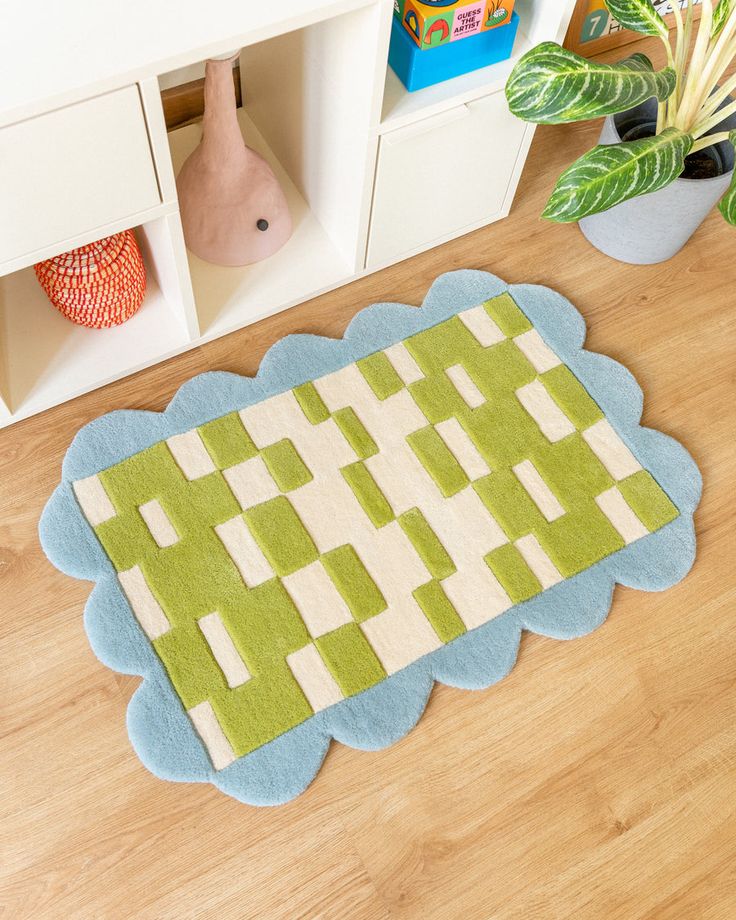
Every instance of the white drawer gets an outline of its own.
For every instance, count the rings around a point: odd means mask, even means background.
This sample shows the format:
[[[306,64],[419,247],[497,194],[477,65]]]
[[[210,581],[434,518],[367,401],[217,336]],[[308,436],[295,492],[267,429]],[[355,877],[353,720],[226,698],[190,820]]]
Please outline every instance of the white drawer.
[[[131,86],[0,129],[0,264],[23,256],[155,206],[161,202],[138,87]]]
[[[403,255],[492,217],[501,210],[526,128],[525,124],[509,113],[503,92],[498,92],[383,135],[381,139],[372,213],[367,262],[370,267],[394,261]]]

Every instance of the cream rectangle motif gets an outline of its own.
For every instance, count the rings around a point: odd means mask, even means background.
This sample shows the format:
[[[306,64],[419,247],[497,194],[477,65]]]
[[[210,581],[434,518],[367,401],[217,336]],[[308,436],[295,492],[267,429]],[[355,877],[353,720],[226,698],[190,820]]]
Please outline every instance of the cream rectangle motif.
[[[239,686],[246,682],[251,676],[218,612],[214,612],[199,619],[198,624],[207,642],[218,665],[222,671],[228,685],[231,689]]]
[[[342,545],[349,540],[346,536],[355,525],[356,518],[360,520],[363,513],[354,494],[339,471],[317,471],[318,477],[289,494],[289,501],[315,543],[320,553],[325,553]]]
[[[316,638],[352,621],[351,613],[320,561],[316,561],[282,578],[282,582],[293,601],[306,625],[311,637]]]
[[[162,549],[173,545],[178,542],[179,537],[168,516],[158,500],[154,499],[139,506],[139,511],[157,545]]]
[[[280,491],[270,474],[262,457],[258,455],[222,471],[224,477],[242,508],[246,509],[262,503],[279,495]]]
[[[534,465],[529,460],[525,460],[513,467],[513,472],[519,480],[548,522],[554,521],[565,513],[564,509],[556,497],[544,481]]]
[[[535,328],[516,336],[513,340],[518,347],[533,366],[537,373],[541,374],[562,363],[559,358],[546,344]]]
[[[292,391],[290,390],[240,410],[239,414],[245,428],[254,444],[261,449],[282,439],[287,431],[293,438],[293,432],[302,430],[307,431],[310,424],[304,415]]]
[[[215,466],[199,434],[195,429],[169,438],[166,442],[176,462],[188,480],[194,480],[215,471]]]
[[[350,406],[382,452],[391,450],[403,442],[407,435],[427,425],[427,421],[408,390],[402,389],[380,402],[358,367],[354,364],[314,381],[314,385],[325,404],[331,412]],[[340,466],[352,461],[336,462]],[[320,428],[329,422],[323,422]],[[332,425],[337,424],[331,419]],[[353,460],[357,459],[353,453]]]
[[[552,442],[558,441],[572,433],[576,430],[573,424],[554,401],[540,380],[536,379],[517,390],[516,395],[524,408],[534,420],[547,439]]]
[[[615,486],[595,497],[595,502],[627,544],[631,543],[650,533],[627,503],[619,489]]]
[[[536,537],[532,533],[517,539],[515,545],[532,572],[541,584],[542,588],[546,589],[562,581],[562,576],[552,561],[542,548]]]
[[[170,630],[170,624],[163,610],[153,595],[139,566],[137,565],[130,569],[118,573],[118,578],[135,616],[148,638],[153,641]]]
[[[254,539],[242,517],[238,516],[214,527],[215,531],[233,561],[247,587],[254,587],[274,577],[274,571]]]
[[[496,520],[486,508],[476,491],[470,485],[446,500],[421,507],[428,522],[458,569],[462,569],[473,564],[491,551],[508,542],[508,538]]]
[[[454,416],[435,425],[436,430],[446,445],[455,457],[471,481],[478,479],[490,472],[490,468],[465,430]]]
[[[223,769],[235,761],[235,754],[221,727],[210,701],[204,701],[187,711],[207,750],[215,770]]]
[[[372,578],[389,606],[401,604],[406,596],[431,579],[431,575],[397,520],[392,522],[377,530],[369,524],[370,528],[348,531],[348,542],[352,543],[361,561]]]
[[[342,700],[344,697],[334,678],[327,668],[314,644],[310,644],[287,656],[286,660],[289,667],[313,710],[318,712]]]
[[[641,465],[610,424],[608,420],[604,418],[582,432],[582,436],[614,480],[618,481],[625,478],[642,469]]]
[[[385,349],[385,353],[394,368],[404,384],[408,385],[417,381],[423,379],[424,375],[420,368],[413,357],[408,350],[402,341]]]
[[[482,346],[487,347],[497,344],[505,340],[505,335],[482,305],[458,314],[458,317]]]
[[[94,527],[117,515],[115,509],[98,475],[94,475],[83,479],[73,482],[73,488],[77,499],[87,520]]]
[[[340,466],[356,461],[357,457],[338,427],[334,419],[330,418],[314,426],[307,419],[292,391],[287,391],[240,411],[240,416],[247,431],[258,448],[262,449],[281,440],[288,434],[302,460],[315,477],[319,478],[325,456],[331,456],[335,465]],[[359,372],[354,368],[356,375],[360,376]]]
[[[357,401],[352,405],[356,413],[381,451],[390,452],[402,445],[408,435],[419,430],[427,425],[427,419],[419,408],[408,390],[403,389],[379,402],[371,392],[372,402],[368,405]],[[369,412],[369,406],[373,411]]]
[[[402,599],[401,605],[392,607],[364,621],[361,625],[364,634],[387,673],[391,674],[405,667],[424,655],[443,645],[413,597],[410,595]]]
[[[441,497],[439,488],[411,448],[405,443],[394,449],[391,453],[379,452],[365,461],[366,466],[397,516],[417,506],[423,508],[428,505],[436,504]]]
[[[512,602],[496,578],[482,558],[477,558],[472,563],[457,571],[442,581],[442,586],[448,598],[468,630],[478,627],[511,608]]]
[[[313,383],[323,401],[330,412],[335,412],[350,405],[356,408],[356,399],[361,400],[365,395],[375,400],[375,396],[369,389],[366,381],[357,365],[353,363],[314,380]]]
[[[446,369],[446,374],[454,385],[461,397],[472,410],[485,403],[486,399],[473,381],[464,367],[460,364],[451,366]]]

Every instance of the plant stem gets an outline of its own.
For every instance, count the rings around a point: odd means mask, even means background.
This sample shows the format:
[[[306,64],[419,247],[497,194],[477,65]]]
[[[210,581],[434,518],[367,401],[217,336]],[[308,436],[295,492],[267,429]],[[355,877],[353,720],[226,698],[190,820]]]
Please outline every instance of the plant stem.
[[[691,46],[694,11],[693,0],[687,0],[687,9],[681,42],[679,48],[679,53],[676,53],[676,65],[677,83],[674,97],[669,100],[669,109],[668,126],[675,126],[678,121],[678,111],[684,96],[687,74],[686,69],[687,61]],[[673,10],[678,23],[682,21],[678,1],[673,2]],[[678,39],[679,37],[679,25],[678,27]]]
[[[674,69],[676,69],[676,64],[669,38],[669,32],[667,37],[662,37],[662,41],[666,50],[667,56],[668,65]]]
[[[709,117],[696,123],[690,133],[697,138],[705,134],[725,119],[736,112],[736,100],[725,106]]]
[[[708,117],[714,114],[719,107],[736,88],[736,74],[718,87],[710,96],[708,100],[702,108],[699,114],[699,120],[703,120]]]
[[[672,7],[676,24],[675,70],[676,74],[676,85],[674,93],[674,99],[675,105],[679,100],[681,87],[682,77],[684,73],[685,53],[684,40],[684,26],[678,0],[673,0]]]
[[[726,131],[702,137],[695,141],[692,146],[690,152],[691,154],[705,148],[729,139],[729,131]]]
[[[701,84],[701,75],[704,70],[709,44],[713,10],[712,0],[702,0],[702,12],[694,48],[692,54],[681,105],[678,110],[677,117],[677,126],[687,132],[700,104]]]
[[[716,87],[720,78],[731,62],[736,52],[736,17],[731,21],[727,22],[718,41],[712,50],[701,77],[700,88],[700,106],[707,104],[711,94]],[[728,39],[721,44],[721,40],[726,34]],[[731,34],[727,36],[727,28]]]
[[[736,52],[736,17],[732,13],[727,20],[715,44],[709,43],[708,52],[696,62],[694,53],[691,62],[688,80],[688,92],[692,88],[684,112],[681,108],[680,116],[684,121],[683,127],[686,131],[699,115],[700,108],[708,102],[710,95]],[[703,0],[703,15],[701,19],[701,31],[703,26],[703,20],[706,16],[706,4],[712,7],[711,0]],[[700,31],[697,39],[700,40]],[[710,32],[711,25],[707,27]]]
[[[692,40],[692,34],[694,15],[694,9],[693,0],[688,0],[688,5],[685,22],[684,35],[684,45],[682,67],[682,74],[677,103],[678,101],[678,107],[682,100],[684,93],[686,79],[686,68],[687,58],[689,54]]]
[[[673,96],[663,101],[659,102],[658,107],[656,129],[658,135],[664,128],[672,125],[673,111],[672,104],[674,96],[676,100],[677,84]],[[674,70],[677,81],[678,77],[678,70],[676,62],[676,54],[673,54],[668,32],[667,36],[662,36],[661,39],[666,50],[667,56],[668,66]],[[680,38],[679,27],[677,42],[679,43]]]

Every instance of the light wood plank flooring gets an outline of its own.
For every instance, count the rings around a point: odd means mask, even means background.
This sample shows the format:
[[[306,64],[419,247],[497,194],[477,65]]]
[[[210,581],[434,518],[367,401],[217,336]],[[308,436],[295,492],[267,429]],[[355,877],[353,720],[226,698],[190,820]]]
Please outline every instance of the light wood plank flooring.
[[[668,264],[644,268],[620,265],[591,250],[575,226],[552,226],[537,218],[557,173],[596,140],[598,126],[539,129],[510,218],[0,433],[0,665],[1,787],[0,916],[11,918],[226,918],[358,920],[593,920],[725,920],[736,915],[736,514],[733,501],[736,478],[736,233],[713,214],[686,250]],[[382,752],[366,753],[334,745],[316,782],[297,801],[276,810],[238,805],[210,787],[161,782],[142,768],[126,740],[125,708],[138,680],[113,674],[93,657],[82,628],[82,610],[90,586],[63,576],[44,559],[35,532],[41,510],[58,479],[62,455],[77,428],[105,411],[125,407],[162,410],[182,382],[213,367],[252,374],[268,346],[291,331],[340,335],[355,311],[376,300],[418,303],[437,274],[464,266],[490,270],[509,281],[555,286],[578,306],[589,324],[588,348],[611,355],[630,368],[646,391],[644,422],[684,441],[702,468],[706,490],[696,519],[700,550],[694,570],[681,585],[658,595],[617,588],[610,619],[590,637],[566,643],[526,635],[514,673],[491,690],[471,693],[437,686],[422,722],[405,740]],[[480,169],[493,170],[493,151],[488,149]]]

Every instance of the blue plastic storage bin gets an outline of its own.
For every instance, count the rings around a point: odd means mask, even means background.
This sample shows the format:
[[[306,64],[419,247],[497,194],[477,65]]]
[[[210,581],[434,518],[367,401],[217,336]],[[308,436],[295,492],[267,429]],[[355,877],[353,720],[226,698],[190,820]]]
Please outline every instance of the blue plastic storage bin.
[[[519,15],[514,11],[508,24],[427,50],[419,49],[397,18],[393,18],[388,62],[396,74],[409,91],[414,91],[507,59],[511,56],[519,22]]]

